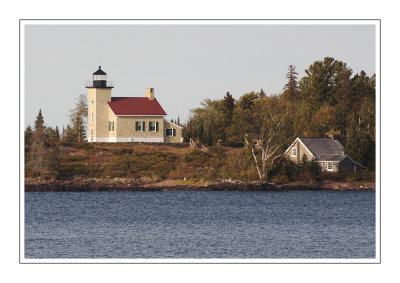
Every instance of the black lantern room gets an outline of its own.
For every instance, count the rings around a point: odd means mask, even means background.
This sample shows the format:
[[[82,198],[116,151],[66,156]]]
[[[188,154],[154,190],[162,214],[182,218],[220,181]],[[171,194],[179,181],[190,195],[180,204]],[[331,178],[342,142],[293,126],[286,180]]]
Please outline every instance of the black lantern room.
[[[113,88],[113,82],[107,81],[107,73],[102,70],[100,65],[99,68],[96,72],[93,73],[93,81],[91,82],[87,82],[86,85],[87,88]]]

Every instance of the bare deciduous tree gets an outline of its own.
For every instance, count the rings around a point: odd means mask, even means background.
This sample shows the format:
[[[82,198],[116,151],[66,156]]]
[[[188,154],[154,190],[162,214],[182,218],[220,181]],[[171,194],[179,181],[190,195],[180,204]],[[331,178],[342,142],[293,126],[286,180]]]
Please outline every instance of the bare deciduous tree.
[[[268,174],[277,158],[282,155],[282,149],[286,144],[284,124],[288,112],[284,103],[283,103],[276,97],[267,97],[257,101],[252,109],[253,117],[251,126],[247,128],[244,139],[246,144],[250,150],[260,179],[268,180]]]

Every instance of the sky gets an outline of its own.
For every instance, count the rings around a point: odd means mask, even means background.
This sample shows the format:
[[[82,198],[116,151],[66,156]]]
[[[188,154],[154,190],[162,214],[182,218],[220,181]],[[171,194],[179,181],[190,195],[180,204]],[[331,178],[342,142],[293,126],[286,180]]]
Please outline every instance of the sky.
[[[285,82],[285,77],[289,65],[295,66],[300,78],[305,75],[304,71],[314,62],[325,57],[332,57],[347,64],[355,74],[363,70],[370,76],[376,72],[375,26],[355,24],[309,25],[290,24],[282,25],[276,24],[238,25],[226,24],[214,25],[198,24],[194,25],[174,24],[147,25],[142,24],[116,25],[76,25],[70,24],[26,25],[24,35],[24,70],[25,79],[23,83],[25,126],[33,124],[40,108],[47,126],[62,128],[69,123],[68,115],[80,93],[86,94],[85,81],[92,80],[92,73],[98,69],[99,63],[108,76],[108,80],[114,82],[111,96],[145,97],[145,88],[154,88],[156,97],[166,112],[168,120],[178,118],[184,123],[190,115],[190,110],[200,106],[204,99],[222,99],[228,90],[235,99],[246,93],[262,89],[268,95],[281,93]]]

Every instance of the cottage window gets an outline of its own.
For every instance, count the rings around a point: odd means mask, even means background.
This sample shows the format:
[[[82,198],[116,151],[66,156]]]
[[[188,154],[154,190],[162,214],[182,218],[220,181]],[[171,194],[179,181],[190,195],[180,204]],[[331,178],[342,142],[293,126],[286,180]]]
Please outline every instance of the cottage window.
[[[295,148],[292,148],[292,156],[297,156],[297,148],[293,147]]]
[[[149,122],[149,130],[151,131],[155,131],[155,122],[151,121],[153,122]]]
[[[172,129],[166,129],[166,136],[172,136],[173,134],[173,133]]]
[[[138,131],[145,131],[145,122],[140,121],[136,121],[135,124],[135,130]]]
[[[109,131],[114,131],[114,122],[112,121],[113,122],[109,122]]]
[[[327,162],[327,170],[329,171],[333,171],[333,162]]]
[[[158,131],[159,129],[159,125],[158,125],[159,123],[155,121],[150,121],[149,124],[149,131]]]

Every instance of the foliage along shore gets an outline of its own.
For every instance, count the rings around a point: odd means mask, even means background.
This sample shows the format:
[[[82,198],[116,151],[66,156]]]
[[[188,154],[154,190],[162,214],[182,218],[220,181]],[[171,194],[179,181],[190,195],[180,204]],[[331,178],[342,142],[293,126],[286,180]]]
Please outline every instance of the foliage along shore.
[[[61,180],[37,178],[25,178],[25,192],[83,192],[106,191],[174,191],[178,190],[187,191],[328,191],[332,190],[345,191],[375,191],[375,182],[351,182],[323,181],[310,183],[304,182],[295,182],[283,184],[275,184],[257,181],[251,182],[229,181],[225,181],[198,183],[190,184],[190,182],[179,180],[169,180],[158,182],[145,182],[142,180],[136,180],[128,178],[103,179],[93,178],[78,178],[71,180]]]
[[[182,144],[178,147],[164,144],[113,144],[87,143],[87,97],[81,94],[70,114],[70,123],[60,134],[58,127],[54,129],[45,125],[43,116],[40,109],[33,128],[28,126],[24,132],[25,150],[25,177],[39,177],[60,180],[70,180],[77,177],[90,178],[135,178],[150,178],[153,183],[168,180],[188,180],[188,185],[225,180],[238,180],[249,183],[257,181],[284,184],[296,182],[314,183],[326,180],[346,182],[375,181],[376,128],[375,130],[376,114],[375,74],[370,77],[364,72],[356,73],[343,62],[327,57],[320,61],[316,61],[305,70],[306,75],[299,79],[294,66],[290,65],[286,78],[287,82],[279,95],[267,94],[263,91],[246,93],[235,99],[228,91],[223,98],[214,100],[205,99],[198,108],[192,109],[188,122],[182,125],[184,141],[200,145],[192,148],[187,144]],[[317,160],[307,160],[306,156],[301,157],[300,165],[284,158],[284,152],[297,136],[316,137],[334,137],[344,145],[344,153],[367,168],[362,172],[340,172],[336,173],[322,172]]]

